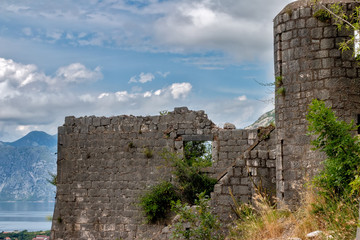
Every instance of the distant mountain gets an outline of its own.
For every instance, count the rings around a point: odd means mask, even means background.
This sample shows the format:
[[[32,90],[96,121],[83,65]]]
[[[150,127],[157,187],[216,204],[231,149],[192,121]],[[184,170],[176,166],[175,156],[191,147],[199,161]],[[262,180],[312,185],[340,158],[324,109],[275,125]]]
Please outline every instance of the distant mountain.
[[[33,146],[44,146],[49,148],[53,148],[57,146],[57,135],[50,135],[42,131],[32,131],[25,136],[19,139],[18,140],[7,144],[12,146],[19,147],[24,146],[28,147]]]
[[[51,178],[50,173],[56,173],[56,155],[57,139],[56,135],[52,136],[44,132],[34,131],[36,132],[31,132],[22,138],[14,142],[0,142],[0,201],[22,201],[26,200],[37,201],[53,201],[55,196],[55,187],[48,182],[47,179]]]
[[[264,127],[267,126],[273,122],[275,122],[275,109],[271,110],[272,111],[267,112],[259,117],[254,123],[244,129],[255,129],[262,126]]]

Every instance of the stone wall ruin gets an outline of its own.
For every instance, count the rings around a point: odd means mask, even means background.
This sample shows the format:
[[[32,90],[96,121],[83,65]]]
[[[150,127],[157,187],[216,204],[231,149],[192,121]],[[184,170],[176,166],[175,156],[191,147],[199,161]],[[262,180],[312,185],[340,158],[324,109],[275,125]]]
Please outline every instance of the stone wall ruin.
[[[182,151],[185,141],[213,141],[213,166],[208,170],[211,175],[217,177],[219,181],[211,197],[216,214],[225,221],[229,221],[232,216],[231,206],[232,202],[229,192],[229,188],[238,200],[251,202],[253,191],[250,176],[256,180],[263,176],[266,179],[271,179],[266,186],[270,189],[275,189],[275,163],[274,145],[267,143],[274,142],[272,130],[267,132],[266,140],[260,141],[256,130],[221,129],[208,119],[204,111],[190,111],[186,108],[175,108],[175,110],[163,116],[142,117],[126,116],[120,116],[108,118],[102,117],[67,117],[63,126],[59,127],[58,144],[58,180],[56,202],[52,230],[52,239],[159,239],[158,233],[162,231],[165,226],[161,224],[145,224],[141,210],[137,204],[141,195],[150,187],[163,180],[172,180],[171,170],[160,155],[164,148],[173,151]],[[161,234],[166,240],[167,234]],[[152,156],[148,156],[147,152],[151,152]]]

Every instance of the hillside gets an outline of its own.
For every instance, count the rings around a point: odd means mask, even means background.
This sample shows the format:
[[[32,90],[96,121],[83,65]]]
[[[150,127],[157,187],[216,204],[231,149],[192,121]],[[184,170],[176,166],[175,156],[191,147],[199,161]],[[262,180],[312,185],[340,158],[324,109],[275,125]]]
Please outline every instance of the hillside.
[[[20,201],[24,200],[41,201],[50,201],[54,200],[55,194],[55,187],[48,183],[46,179],[50,178],[49,172],[56,173],[56,136],[52,136],[42,132],[32,132],[22,138],[14,142],[6,143],[4,142],[0,143],[0,201]]]
[[[270,124],[275,121],[275,109],[271,110],[272,111],[267,112],[259,117],[254,123],[244,129],[255,129],[262,126],[264,127],[269,125]]]

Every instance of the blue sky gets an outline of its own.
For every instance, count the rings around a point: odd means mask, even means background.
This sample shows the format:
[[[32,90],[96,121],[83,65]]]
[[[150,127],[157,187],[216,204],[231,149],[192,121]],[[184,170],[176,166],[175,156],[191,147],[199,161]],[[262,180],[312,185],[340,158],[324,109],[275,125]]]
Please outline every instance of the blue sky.
[[[221,127],[226,122],[234,123],[239,128],[249,125],[265,112],[272,109],[273,105],[267,101],[260,101],[273,98],[268,88],[260,86],[257,82],[272,82],[274,78],[273,69],[272,20],[276,15],[290,0],[127,0],[64,0],[60,1],[42,0],[1,0],[0,5],[0,141],[12,141],[33,130],[41,130],[55,135],[58,126],[63,124],[64,116],[73,115],[78,117],[87,115],[110,116],[126,114],[139,115],[156,115],[163,110],[171,111],[174,107],[185,106],[194,110],[205,110],[211,120]]]

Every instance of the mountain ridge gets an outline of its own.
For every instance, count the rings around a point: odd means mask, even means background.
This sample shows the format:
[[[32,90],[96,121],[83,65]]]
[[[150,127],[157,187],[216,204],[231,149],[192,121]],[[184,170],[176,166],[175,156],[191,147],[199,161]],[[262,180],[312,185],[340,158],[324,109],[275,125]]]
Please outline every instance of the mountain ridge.
[[[262,115],[252,124],[244,128],[247,129],[255,129],[261,127],[265,127],[275,122],[275,109],[274,109],[267,112]]]
[[[0,142],[0,201],[54,201],[55,197],[55,187],[50,184],[47,179],[51,178],[50,173],[56,173],[56,161],[57,135],[50,135],[41,131],[34,131],[13,142]]]

